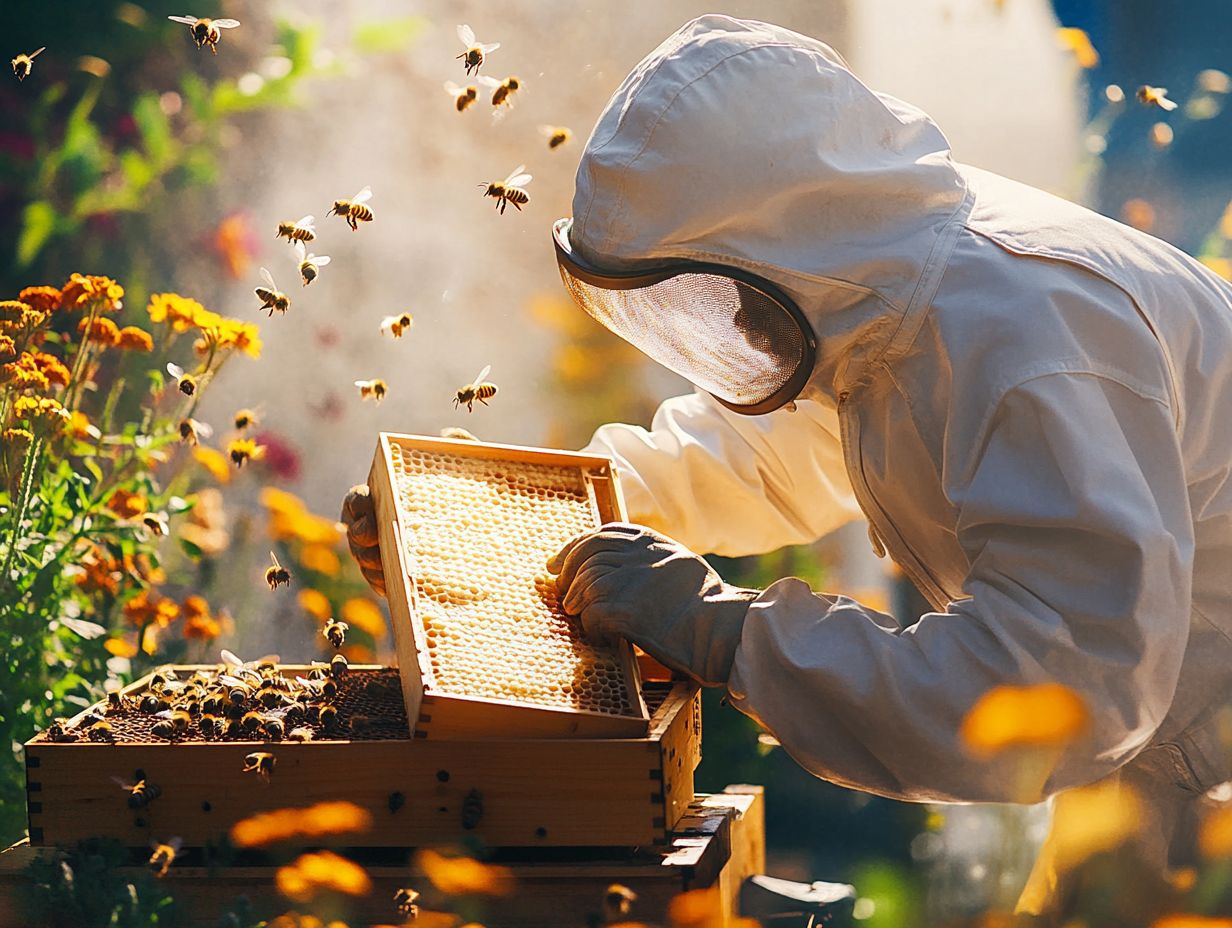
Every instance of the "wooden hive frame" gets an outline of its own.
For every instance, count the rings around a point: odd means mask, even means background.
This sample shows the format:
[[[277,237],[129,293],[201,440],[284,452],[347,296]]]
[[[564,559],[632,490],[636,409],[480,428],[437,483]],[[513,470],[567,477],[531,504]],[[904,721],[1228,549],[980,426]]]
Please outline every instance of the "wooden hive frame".
[[[372,847],[405,847],[477,840],[488,847],[627,847],[663,844],[693,799],[693,773],[700,759],[700,701],[696,685],[680,681],[645,684],[659,701],[645,737],[628,739],[336,740],[308,742],[202,741],[171,743],[57,743],[38,736],[25,744],[30,835],[32,845],[65,847],[90,837],[112,837],[131,847],[147,847],[151,840],[179,836],[189,848],[219,843],[236,821],[262,811],[346,799],[370,811],[374,826],[362,835],[346,835],[343,844]],[[131,783],[140,769],[163,793],[144,810],[131,810],[112,776]],[[257,750],[272,752],[278,760],[269,785],[241,770],[243,756]],[[149,675],[123,689],[125,697],[140,694],[148,687]],[[174,667],[189,676],[198,666]],[[355,673],[384,668],[356,665]],[[289,674],[308,668],[282,667]]]
[[[412,532],[397,501],[393,446],[430,454],[446,454],[478,460],[498,461],[515,469],[520,465],[559,468],[579,473],[586,487],[595,526],[626,518],[616,470],[609,459],[579,453],[381,432],[368,482],[377,518],[382,560],[409,725],[415,738],[456,739],[495,737],[558,738],[633,738],[645,736],[649,722],[641,694],[639,670],[631,646],[622,641],[615,646],[632,715],[618,715],[575,708],[538,706],[525,702],[453,692],[436,684],[415,580],[405,562],[406,542]]]

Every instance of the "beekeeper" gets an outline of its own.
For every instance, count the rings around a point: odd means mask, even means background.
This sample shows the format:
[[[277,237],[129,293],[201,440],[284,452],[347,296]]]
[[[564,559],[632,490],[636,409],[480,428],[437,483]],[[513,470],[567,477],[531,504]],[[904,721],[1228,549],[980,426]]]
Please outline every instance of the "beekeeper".
[[[559,267],[573,298],[595,319],[698,388],[662,404],[649,429],[615,424],[599,428],[588,450],[612,456],[620,471],[631,521],[572,540],[553,565],[566,605],[593,635],[621,635],[707,685],[727,687],[732,704],[764,725],[808,771],[845,786],[905,800],[1023,801],[1120,773],[1139,783],[1159,811],[1150,843],[1162,860],[1179,808],[1232,775],[1228,730],[1232,683],[1232,287],[1169,245],[1068,202],[953,160],[944,135],[923,111],[867,88],[826,44],[774,26],[707,15],[683,27],[634,69],[604,111],[580,160],[572,216],[553,227]],[[886,614],[787,577],[760,591],[730,587],[695,552],[739,557],[812,541],[862,514],[877,552],[888,552],[935,607],[904,628]],[[1060,682],[1085,700],[1092,722],[1025,798],[1008,754],[973,761],[958,736],[964,715],[992,687]],[[357,556],[379,586],[374,529],[359,494],[344,506]]]

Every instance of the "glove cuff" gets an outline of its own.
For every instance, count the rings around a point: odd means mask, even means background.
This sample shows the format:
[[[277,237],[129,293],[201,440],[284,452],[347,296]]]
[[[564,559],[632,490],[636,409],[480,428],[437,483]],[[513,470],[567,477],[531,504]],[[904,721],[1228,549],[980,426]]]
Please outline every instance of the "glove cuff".
[[[741,637],[746,616],[753,601],[761,595],[761,591],[722,584],[716,592],[706,595],[702,601],[700,620],[693,624],[697,638],[693,653],[702,657],[691,670],[703,685],[719,687],[727,685]]]

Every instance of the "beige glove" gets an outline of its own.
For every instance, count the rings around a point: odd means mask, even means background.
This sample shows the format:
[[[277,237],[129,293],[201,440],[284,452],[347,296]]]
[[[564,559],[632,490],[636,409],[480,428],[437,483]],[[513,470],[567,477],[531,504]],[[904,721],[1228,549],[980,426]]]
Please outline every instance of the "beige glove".
[[[385,597],[386,593],[374,507],[367,485],[356,485],[351,488],[344,500],[340,519],[346,526],[349,547],[365,578],[374,591]]]

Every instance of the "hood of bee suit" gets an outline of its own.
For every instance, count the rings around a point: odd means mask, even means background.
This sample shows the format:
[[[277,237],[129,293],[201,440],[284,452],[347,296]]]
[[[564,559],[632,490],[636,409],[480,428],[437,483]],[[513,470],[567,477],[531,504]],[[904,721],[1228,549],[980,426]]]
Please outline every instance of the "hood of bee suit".
[[[920,109],[865,87],[836,52],[821,42],[773,25],[709,14],[684,25],[638,65],[616,91],[587,142],[578,169],[569,242],[578,255],[592,265],[618,272],[680,259],[734,266],[772,281],[799,305],[819,342],[813,374],[801,395],[830,403],[860,377],[867,364],[887,352],[907,317],[927,305],[945,262],[947,221],[965,205],[965,187],[940,128]]]

